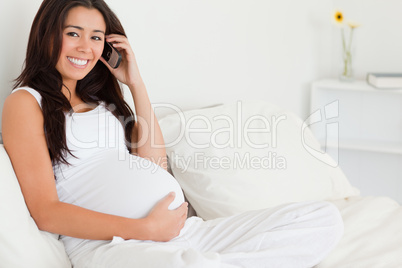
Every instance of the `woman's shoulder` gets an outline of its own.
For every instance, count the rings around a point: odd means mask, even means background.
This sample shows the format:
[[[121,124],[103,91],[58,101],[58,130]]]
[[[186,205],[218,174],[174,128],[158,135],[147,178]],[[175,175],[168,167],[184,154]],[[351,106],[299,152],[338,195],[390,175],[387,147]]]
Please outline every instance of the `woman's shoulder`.
[[[14,89],[11,93],[9,97],[12,99],[18,99],[16,100],[22,99],[22,101],[27,99],[29,100],[33,100],[32,97],[35,99],[39,106],[40,108],[41,106],[41,102],[42,98],[40,93],[36,90],[30,87],[21,87]],[[15,97],[10,97],[13,96]]]
[[[34,136],[39,135],[43,136],[44,131],[43,128],[44,120],[42,111],[34,96],[25,90],[19,90],[9,95],[4,102],[2,116],[2,133],[4,145],[8,142],[17,140],[22,143],[26,141],[32,142]]]
[[[3,107],[3,116],[15,116],[21,113],[28,114],[32,116],[42,114],[41,109],[41,98],[40,94],[35,90],[27,87],[25,88],[18,88],[12,91],[12,92],[5,100]]]

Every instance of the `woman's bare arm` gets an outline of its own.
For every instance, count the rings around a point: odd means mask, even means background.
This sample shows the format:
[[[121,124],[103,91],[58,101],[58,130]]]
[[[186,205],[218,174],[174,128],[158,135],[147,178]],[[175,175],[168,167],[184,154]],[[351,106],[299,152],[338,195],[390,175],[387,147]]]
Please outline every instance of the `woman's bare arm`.
[[[134,100],[137,119],[134,126],[132,135],[135,139],[132,148],[135,153],[144,158],[151,160],[165,169],[167,169],[167,162],[166,153],[163,136],[149,99],[146,88],[142,81],[130,86],[129,87]]]
[[[10,158],[28,208],[39,229],[69,236],[87,239],[108,240],[115,236],[119,236],[125,239],[135,239],[144,240],[167,241],[178,235],[185,221],[187,208],[185,203],[175,211],[166,209],[175,197],[169,196],[157,204],[150,214],[144,219],[132,219],[96,212],[59,201],[51,162],[46,143],[43,125],[43,116],[40,108],[33,96],[26,92],[21,90],[10,95],[4,102],[2,124],[4,146]]]
[[[128,86],[131,92],[134,101],[137,120],[133,129],[132,140],[132,152],[157,164],[167,170],[167,162],[163,136],[159,125],[150,102],[146,88],[139,71],[135,56],[127,38],[121,35],[114,34],[107,36],[107,42],[113,43],[114,47],[119,50],[123,57],[121,64],[117,69],[111,68],[103,59],[102,60],[117,79]]]

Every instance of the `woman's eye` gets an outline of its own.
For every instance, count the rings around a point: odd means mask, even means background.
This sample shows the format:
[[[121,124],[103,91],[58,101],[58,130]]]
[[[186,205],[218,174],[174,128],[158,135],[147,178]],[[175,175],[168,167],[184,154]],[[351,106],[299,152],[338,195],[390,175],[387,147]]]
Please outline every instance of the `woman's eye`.
[[[93,38],[92,36],[93,40],[100,41],[102,41],[102,38],[98,36],[93,36]]]
[[[79,35],[77,33],[73,32],[68,32],[67,35],[69,36],[76,37]]]

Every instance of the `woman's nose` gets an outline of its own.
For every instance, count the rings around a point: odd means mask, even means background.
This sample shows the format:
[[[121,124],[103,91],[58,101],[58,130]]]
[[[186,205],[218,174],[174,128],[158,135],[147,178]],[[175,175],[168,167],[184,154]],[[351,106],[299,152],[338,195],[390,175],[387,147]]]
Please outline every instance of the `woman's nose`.
[[[83,52],[85,52],[86,53],[91,51],[90,41],[85,38],[82,38],[79,43],[78,50],[78,51]]]

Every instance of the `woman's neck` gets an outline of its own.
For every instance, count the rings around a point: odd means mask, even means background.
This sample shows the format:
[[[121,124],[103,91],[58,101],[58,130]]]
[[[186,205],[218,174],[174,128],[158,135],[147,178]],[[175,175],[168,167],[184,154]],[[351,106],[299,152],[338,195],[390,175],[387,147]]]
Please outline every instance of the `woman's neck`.
[[[63,83],[62,92],[71,103],[72,98],[73,99],[75,99],[76,95],[76,91],[77,81],[70,80],[68,81],[64,81],[63,79]]]
[[[86,112],[91,110],[94,109],[93,105],[85,103],[76,95],[76,89],[77,81],[63,81],[62,93],[65,95],[69,102],[75,113]]]

